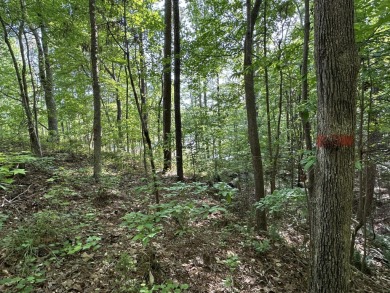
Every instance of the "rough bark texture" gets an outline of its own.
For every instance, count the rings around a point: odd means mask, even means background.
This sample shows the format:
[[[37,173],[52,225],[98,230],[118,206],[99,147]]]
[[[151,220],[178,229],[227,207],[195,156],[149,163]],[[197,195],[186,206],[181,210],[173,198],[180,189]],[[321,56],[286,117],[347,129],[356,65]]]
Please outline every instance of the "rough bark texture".
[[[173,7],[174,29],[174,97],[175,119],[175,132],[176,154],[177,177],[179,181],[183,180],[183,163],[182,140],[181,110],[180,107],[181,104],[180,99],[180,77],[181,67],[180,44],[180,21],[179,0],[173,0]]]
[[[168,171],[171,167],[171,162],[172,158],[171,151],[171,107],[172,103],[171,98],[171,82],[172,84],[171,75],[171,48],[172,36],[171,32],[172,28],[172,5],[171,0],[165,0],[165,22],[164,45],[164,81],[163,88],[164,93],[163,96],[163,141],[164,163],[163,170],[164,172]]]
[[[354,163],[354,140],[356,108],[356,82],[359,65],[355,43],[353,23],[354,19],[354,12],[353,0],[316,0],[315,5],[315,52],[318,100],[317,129],[317,158],[314,195],[315,196],[314,227],[312,238],[314,251],[311,261],[311,278],[308,292],[336,292],[341,293],[349,291],[350,275],[349,255],[352,206]]]
[[[254,72],[252,62],[253,40],[253,36],[254,26],[259,13],[259,9],[262,1],[256,0],[253,9],[251,7],[251,0],[246,0],[247,16],[247,26],[245,38],[244,57],[244,75],[245,93],[248,127],[248,138],[251,150],[255,181],[255,196],[257,201],[265,197],[263,168],[257,122],[256,103],[254,85]],[[263,230],[267,230],[266,212],[257,210],[256,215],[256,223],[257,229]]]
[[[93,137],[94,145],[94,177],[96,181],[100,181],[101,169],[101,101],[100,103],[101,98],[99,80],[98,53],[98,34],[96,22],[96,4],[95,0],[90,0],[89,3],[90,25],[91,31],[91,59],[92,73],[93,85],[94,107]]]

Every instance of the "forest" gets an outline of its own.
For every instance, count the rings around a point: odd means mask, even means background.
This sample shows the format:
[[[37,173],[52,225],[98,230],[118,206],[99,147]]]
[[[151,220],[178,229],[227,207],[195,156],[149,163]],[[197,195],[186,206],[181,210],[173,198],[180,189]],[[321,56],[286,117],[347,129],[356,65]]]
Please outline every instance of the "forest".
[[[1,0],[0,8],[0,292],[251,292],[308,292],[313,293],[390,292],[390,0],[82,0]]]

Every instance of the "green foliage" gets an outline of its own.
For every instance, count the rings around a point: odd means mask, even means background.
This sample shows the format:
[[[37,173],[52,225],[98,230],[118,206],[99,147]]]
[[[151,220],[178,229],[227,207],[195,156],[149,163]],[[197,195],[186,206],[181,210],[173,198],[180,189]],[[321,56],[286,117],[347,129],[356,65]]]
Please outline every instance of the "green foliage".
[[[275,214],[280,212],[285,211],[290,207],[302,206],[302,204],[306,202],[306,196],[303,190],[298,188],[292,189],[283,189],[277,190],[271,195],[267,196],[255,204],[256,208],[266,210],[271,214]]]
[[[60,250],[68,255],[72,255],[81,251],[83,251],[91,249],[96,250],[102,246],[98,243],[101,241],[101,237],[95,236],[88,236],[85,241],[83,241],[81,236],[77,236],[76,235],[74,243],[67,241],[65,242],[63,248]]]
[[[24,175],[26,171],[24,168],[19,168],[19,165],[31,162],[37,158],[30,156],[32,155],[28,153],[16,154],[10,154],[8,155],[0,152],[0,189],[5,189],[14,182],[13,176],[20,174]]]
[[[101,238],[97,236],[88,236],[85,240],[80,236],[76,236],[73,241],[62,241],[65,239],[71,239],[73,235],[80,227],[72,225],[72,219],[67,215],[58,213],[54,211],[43,211],[35,214],[32,220],[20,226],[14,231],[10,233],[3,239],[2,244],[6,249],[7,255],[23,259],[40,255],[46,255],[50,254],[57,255],[71,255],[80,251],[84,251],[90,249],[97,250],[100,246],[99,242]]]
[[[139,292],[144,293],[160,292],[163,293],[177,293],[186,292],[190,285],[186,284],[180,284],[176,282],[170,281],[168,281],[164,283],[159,285],[152,285],[152,287],[149,286],[144,283],[141,284],[141,287]]]
[[[223,182],[218,182],[213,185],[213,187],[218,190],[217,191],[218,195],[220,195],[223,200],[230,204],[233,198],[236,194],[237,193],[237,189],[230,186],[227,183]]]
[[[19,277],[6,278],[0,279],[0,285],[4,285],[10,288],[15,288],[11,292],[27,293],[35,291],[34,290],[34,285],[42,283],[46,281],[45,274],[45,272],[40,269],[41,268],[35,267],[24,277]]]
[[[15,255],[19,257],[36,256],[41,248],[43,249],[47,248],[50,243],[54,243],[60,240],[69,233],[68,227],[69,219],[53,211],[43,211],[35,214],[32,221],[26,223],[17,228],[17,229],[6,236],[2,242],[8,254]]]
[[[115,273],[116,277],[115,282],[117,284],[119,292],[138,292],[139,282],[135,279],[131,278],[131,274],[137,272],[137,263],[136,258],[125,252],[120,254],[119,258],[116,262],[115,267]]]
[[[239,267],[240,261],[238,256],[234,253],[229,253],[227,258],[221,262],[224,264],[228,267],[229,271],[229,274],[227,278],[225,279],[224,280],[224,285],[229,288],[233,289],[234,287],[234,281],[233,274],[237,269]]]
[[[255,249],[256,253],[261,254],[263,254],[269,251],[271,247],[270,242],[268,239],[265,239],[261,241],[255,240],[252,243],[253,248]]]
[[[5,223],[6,221],[7,220],[9,216],[1,212],[0,213],[0,231],[1,231],[4,225],[4,221]]]
[[[163,190],[167,192],[164,196],[169,197],[177,197],[184,196],[190,193],[192,194],[199,195],[205,194],[208,189],[208,187],[205,183],[197,182],[188,183],[182,182],[178,182],[174,183],[168,187],[163,188]]]
[[[69,204],[66,200],[67,198],[71,198],[76,196],[79,194],[73,190],[67,187],[65,187],[61,185],[55,185],[45,194],[42,196],[46,199],[50,199],[52,203],[57,204],[63,205],[67,205]]]
[[[132,256],[127,253],[122,253],[119,258],[118,262],[117,262],[115,267],[116,271],[122,274],[125,276],[131,272],[136,270],[136,261]]]
[[[196,219],[205,218],[210,214],[221,212],[223,213],[227,212],[225,208],[218,206],[210,206],[206,204],[198,206],[190,200],[183,200],[179,201],[172,198],[186,194],[190,188],[195,190],[195,192],[202,193],[206,190],[204,184],[190,184],[186,187],[184,184],[179,182],[168,188],[164,189],[169,192],[167,197],[171,199],[169,202],[150,206],[149,213],[133,212],[126,214],[123,218],[123,224],[130,229],[136,231],[136,235],[133,238],[134,241],[140,241],[143,246],[148,246],[151,240],[157,236],[163,230],[163,220],[173,222],[177,228],[175,234],[182,235],[190,231],[190,223]]]
[[[228,268],[230,272],[234,272],[236,270],[240,263],[238,255],[234,253],[229,253],[228,257],[224,260],[223,261],[223,262]]]
[[[306,150],[303,153],[303,157],[301,161],[301,165],[303,166],[304,171],[308,172],[314,165],[316,162],[316,155],[314,151],[310,151]]]
[[[146,214],[139,212],[132,212],[127,214],[123,217],[124,225],[130,229],[136,230],[136,235],[131,240],[136,241],[140,240],[143,246],[147,246],[154,237],[161,232],[162,228],[160,223],[161,219],[160,215],[150,214]]]

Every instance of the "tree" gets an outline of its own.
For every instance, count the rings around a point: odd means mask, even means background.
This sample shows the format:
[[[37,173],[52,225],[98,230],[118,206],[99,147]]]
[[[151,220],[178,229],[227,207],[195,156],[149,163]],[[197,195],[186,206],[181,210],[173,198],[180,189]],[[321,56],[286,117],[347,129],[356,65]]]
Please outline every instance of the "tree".
[[[173,7],[174,29],[174,98],[175,120],[175,126],[176,158],[177,176],[179,181],[183,179],[183,162],[182,139],[181,113],[180,105],[181,107],[180,96],[180,77],[181,67],[180,44],[180,21],[179,0],[173,0]]]
[[[303,24],[304,36],[303,51],[301,72],[302,82],[302,90],[301,97],[303,103],[308,103],[308,67],[309,51],[310,29],[310,4],[309,0],[304,0],[304,20]],[[307,175],[308,183],[307,189],[308,191],[309,218],[310,234],[314,234],[313,229],[315,228],[313,224],[314,215],[313,214],[314,210],[309,207],[314,205],[314,198],[313,194],[314,182],[314,169],[311,167],[308,171],[308,177]],[[311,153],[313,151],[311,131],[312,127],[309,118],[309,113],[308,109],[304,109],[306,110],[300,112],[300,114],[302,121],[303,132],[306,150]],[[311,246],[311,253],[313,252],[313,248]]]
[[[262,1],[260,0],[256,0],[253,9],[250,0],[246,0],[247,17],[244,53],[244,74],[245,94],[248,128],[248,136],[252,157],[252,162],[255,178],[255,196],[257,201],[258,201],[265,197],[263,167],[257,122],[256,102],[254,84],[254,71],[252,63],[253,39],[254,26],[259,14],[260,5]],[[259,230],[267,230],[266,214],[264,210],[258,210],[256,212],[256,225]]]
[[[316,0],[314,9],[315,53],[318,101],[317,126],[317,158],[314,194],[315,198],[313,223],[314,227],[312,238],[314,251],[311,261],[311,278],[308,292],[349,292],[350,273],[349,254],[352,207],[354,164],[354,139],[356,108],[356,93],[357,75],[359,68],[358,56],[355,44],[354,27],[354,0]]]
[[[164,67],[163,74],[164,78],[163,87],[163,141],[164,163],[163,170],[164,172],[168,171],[171,167],[171,161],[172,159],[171,150],[171,87],[172,80],[171,79],[171,52],[172,32],[171,34],[172,26],[172,4],[171,0],[165,0],[165,18],[164,41]]]
[[[22,63],[20,67],[13,47],[11,43],[6,23],[3,17],[0,14],[0,20],[3,31],[4,39],[12,59],[12,61],[16,75],[17,81],[19,88],[19,92],[20,98],[27,120],[27,125],[30,141],[30,145],[32,153],[38,156],[42,156],[42,152],[40,143],[36,128],[34,124],[34,120],[30,105],[28,90],[29,88],[27,82],[27,69],[25,53],[25,49],[23,41],[23,35],[25,27],[26,12],[26,8],[25,4],[23,0],[21,0],[20,5],[22,16],[16,31],[20,52],[20,56]]]
[[[269,156],[270,174],[270,193],[272,194],[275,189],[275,178],[274,174],[277,171],[273,169],[273,158],[272,135],[271,126],[270,105],[270,101],[269,78],[268,66],[267,55],[267,0],[264,0],[263,23],[263,56],[265,61],[264,64],[264,74],[265,96],[266,107],[267,125],[267,144]]]
[[[58,141],[58,123],[57,110],[55,101],[53,93],[53,76],[51,68],[51,63],[49,57],[49,51],[47,41],[47,30],[44,24],[41,24],[40,29],[40,34],[37,28],[31,28],[35,39],[38,52],[38,56],[39,64],[38,62],[40,81],[44,91],[44,95],[47,109],[47,115],[49,135],[52,141]]]
[[[101,99],[99,79],[98,52],[98,32],[96,22],[96,0],[89,0],[89,7],[91,42],[91,58],[92,78],[93,82],[92,86],[93,90],[94,112],[93,129],[94,153],[94,171],[93,176],[95,181],[99,182],[101,173],[101,147],[102,143],[101,134],[102,127],[101,126]]]

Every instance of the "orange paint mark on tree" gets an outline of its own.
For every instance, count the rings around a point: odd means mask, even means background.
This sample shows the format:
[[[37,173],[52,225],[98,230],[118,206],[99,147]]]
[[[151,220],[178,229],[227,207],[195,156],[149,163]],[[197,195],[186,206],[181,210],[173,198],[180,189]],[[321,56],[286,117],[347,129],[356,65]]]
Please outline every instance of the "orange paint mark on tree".
[[[340,147],[352,147],[354,144],[354,136],[352,135],[339,135],[333,134],[331,135],[318,135],[317,140],[317,146],[320,147],[328,149],[332,149]]]

